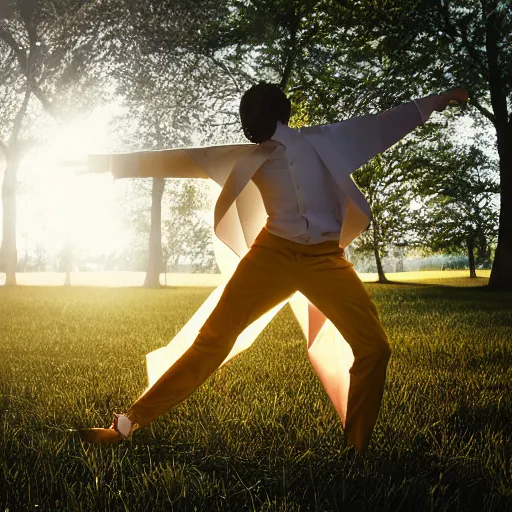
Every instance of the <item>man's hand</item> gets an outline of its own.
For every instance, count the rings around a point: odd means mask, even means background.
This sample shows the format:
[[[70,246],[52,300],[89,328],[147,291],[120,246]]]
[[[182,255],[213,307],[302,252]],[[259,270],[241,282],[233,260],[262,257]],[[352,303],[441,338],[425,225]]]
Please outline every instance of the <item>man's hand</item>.
[[[447,106],[453,102],[460,106],[464,106],[469,97],[468,92],[463,88],[455,88],[440,95],[438,99],[437,105],[435,109],[437,111],[441,111],[445,110]]]

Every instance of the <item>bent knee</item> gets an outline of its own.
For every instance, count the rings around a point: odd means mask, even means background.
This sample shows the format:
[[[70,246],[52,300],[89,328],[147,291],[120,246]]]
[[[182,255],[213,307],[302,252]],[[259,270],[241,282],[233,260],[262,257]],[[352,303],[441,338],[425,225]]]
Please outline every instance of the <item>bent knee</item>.
[[[390,358],[391,354],[391,349],[389,344],[386,338],[380,338],[369,347],[365,355],[365,356],[370,358],[378,362],[387,363]]]
[[[354,362],[356,366],[370,364],[381,364],[386,365],[391,355],[391,349],[386,338],[373,339],[371,343],[366,342],[363,346],[353,347],[354,357]]]
[[[391,356],[391,348],[387,340],[385,340],[378,345],[377,352],[377,356],[379,359],[387,362],[390,358]]]
[[[220,335],[209,333],[204,333],[200,332],[196,338],[192,346],[196,350],[204,354],[215,355],[219,357],[226,357],[231,350],[236,340],[236,336],[224,335]]]

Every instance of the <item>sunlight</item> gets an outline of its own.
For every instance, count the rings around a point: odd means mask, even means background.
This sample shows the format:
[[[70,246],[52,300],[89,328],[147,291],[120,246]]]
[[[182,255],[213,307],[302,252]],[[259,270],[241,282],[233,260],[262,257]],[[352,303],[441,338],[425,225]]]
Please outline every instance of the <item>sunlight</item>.
[[[109,120],[116,110],[114,106],[106,109],[98,109],[89,116],[55,129],[47,143],[33,150],[23,162],[19,172],[20,180],[18,211],[19,252],[21,257],[24,251],[42,250],[55,257],[68,244],[76,253],[96,255],[118,253],[130,243],[130,230],[123,218],[123,211],[119,199],[124,187],[115,183],[109,174],[94,175],[85,173],[77,167],[61,165],[67,161],[85,160],[87,154],[109,151],[114,144],[108,129]]]

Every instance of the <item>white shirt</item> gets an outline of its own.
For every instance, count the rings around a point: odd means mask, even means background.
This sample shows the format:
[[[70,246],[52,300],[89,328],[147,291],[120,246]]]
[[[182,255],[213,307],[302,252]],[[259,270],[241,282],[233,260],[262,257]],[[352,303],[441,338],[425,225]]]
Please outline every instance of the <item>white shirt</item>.
[[[269,160],[256,173],[252,179],[260,190],[268,217],[266,227],[273,234],[301,244],[315,244],[330,240],[339,240],[344,206],[344,194],[332,178],[314,148],[300,132],[278,122],[272,139],[280,143],[280,145]]]

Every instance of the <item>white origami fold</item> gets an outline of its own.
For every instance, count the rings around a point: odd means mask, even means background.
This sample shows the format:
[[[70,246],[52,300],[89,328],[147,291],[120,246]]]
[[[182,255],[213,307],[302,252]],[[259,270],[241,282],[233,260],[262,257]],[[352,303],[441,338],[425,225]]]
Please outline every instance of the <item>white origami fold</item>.
[[[239,261],[247,252],[266,222],[267,217],[260,193],[251,179],[254,174],[274,152],[277,143],[269,141],[259,145],[243,144],[107,155],[96,155],[89,157],[89,169],[93,171],[110,170],[115,178],[145,177],[210,178],[223,187],[215,207],[215,252],[218,265],[227,282]],[[330,125],[305,128],[300,131],[315,149],[346,198],[346,209],[340,236],[340,246],[345,247],[369,225],[371,215],[369,206],[350,175],[362,165],[395,143],[427,119],[435,107],[438,99],[437,94],[402,105],[380,115],[368,115]],[[300,293],[296,293],[289,302],[306,338],[309,359],[341,419],[345,425],[350,377],[349,371],[353,361],[352,349],[328,319]],[[169,344],[146,355],[149,387],[191,346],[201,327],[215,307],[224,289],[223,285],[217,288]],[[238,338],[232,350],[223,364],[250,346],[268,323],[287,302],[282,302],[249,326]]]

